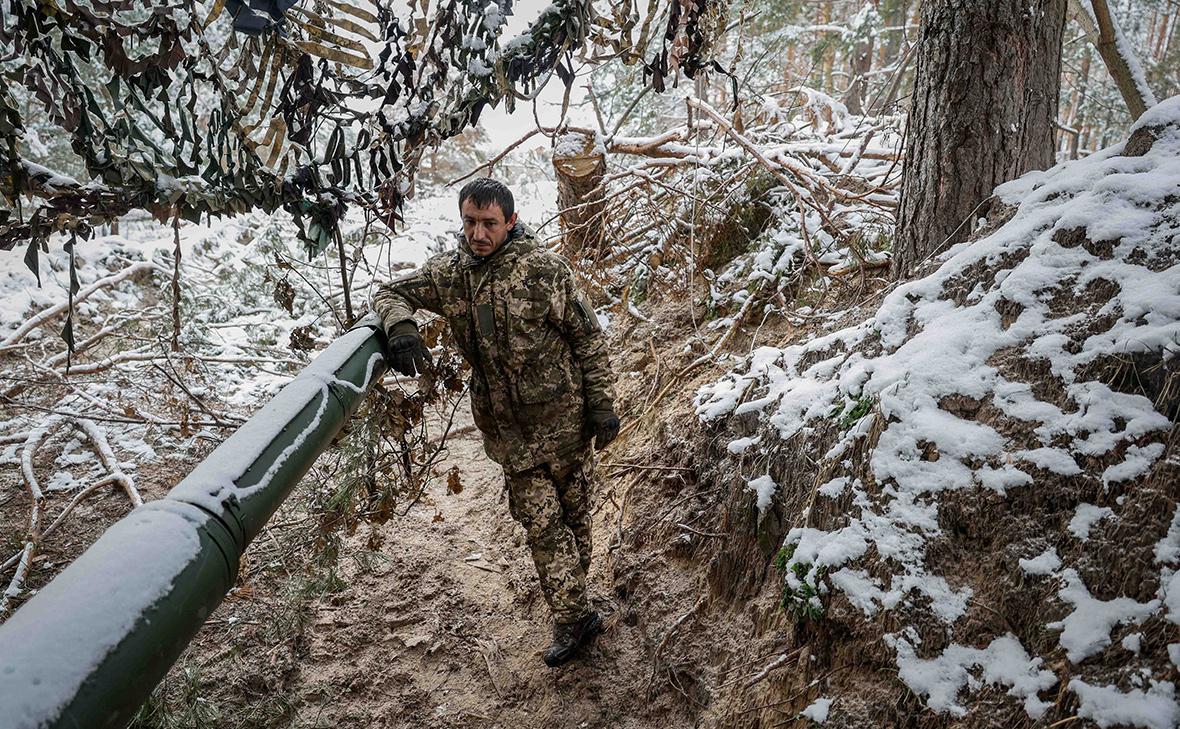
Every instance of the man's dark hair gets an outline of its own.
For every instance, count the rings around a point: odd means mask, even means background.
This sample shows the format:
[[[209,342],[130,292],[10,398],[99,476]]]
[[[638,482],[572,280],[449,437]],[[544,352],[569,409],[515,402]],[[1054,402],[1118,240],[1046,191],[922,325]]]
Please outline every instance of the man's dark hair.
[[[508,187],[497,180],[490,178],[477,178],[467,183],[459,192],[459,207],[469,198],[477,208],[484,208],[493,203],[497,204],[502,210],[505,222],[511,217],[514,211],[514,198]]]

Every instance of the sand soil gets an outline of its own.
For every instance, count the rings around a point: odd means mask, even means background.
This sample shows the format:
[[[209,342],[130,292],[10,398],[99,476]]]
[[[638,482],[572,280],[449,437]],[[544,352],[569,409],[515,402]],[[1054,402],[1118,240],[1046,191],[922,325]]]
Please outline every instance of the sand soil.
[[[678,702],[646,701],[650,667],[642,631],[628,625],[620,606],[611,599],[606,524],[596,523],[595,559],[590,579],[592,596],[599,609],[609,613],[605,631],[581,659],[559,669],[546,668],[540,657],[552,634],[549,613],[539,589],[523,530],[509,517],[501,469],[484,455],[479,434],[468,430],[453,438],[444,471],[458,464],[464,489],[458,494],[449,493],[444,479],[436,479],[418,505],[380,527],[383,546],[375,569],[341,574],[348,587],[313,605],[306,657],[289,686],[304,721],[329,726],[405,727],[664,727]],[[692,723],[686,715],[673,725]]]

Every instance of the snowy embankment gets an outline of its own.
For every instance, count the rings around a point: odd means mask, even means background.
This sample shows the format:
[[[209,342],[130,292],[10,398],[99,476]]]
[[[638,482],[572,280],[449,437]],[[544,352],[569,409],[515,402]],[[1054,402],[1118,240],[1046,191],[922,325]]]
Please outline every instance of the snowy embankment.
[[[716,428],[757,419],[757,431],[732,443],[760,510],[802,502],[779,558],[785,570],[784,605],[800,618],[834,622],[848,629],[834,632],[864,643],[864,662],[894,663],[897,677],[933,711],[956,715],[1005,709],[1045,721],[1076,716],[1107,726],[1173,727],[1180,723],[1174,680],[1180,660],[1180,513],[1176,508],[1175,414],[1180,386],[1175,363],[1180,341],[1180,96],[1157,105],[1139,120],[1129,143],[1003,185],[996,191],[1007,222],[943,255],[936,272],[893,290],[865,322],[798,346],[758,348],[731,373],[697,393],[698,415]],[[773,476],[775,447],[812,452],[816,472]],[[842,702],[837,694],[830,712],[838,718]]]

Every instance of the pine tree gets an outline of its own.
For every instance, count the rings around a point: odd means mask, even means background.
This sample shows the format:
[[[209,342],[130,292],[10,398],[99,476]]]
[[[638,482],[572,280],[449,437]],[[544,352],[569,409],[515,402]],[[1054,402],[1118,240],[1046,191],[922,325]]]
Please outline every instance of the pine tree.
[[[928,0],[923,3],[915,80],[906,138],[906,163],[893,257],[895,278],[906,278],[918,264],[946,246],[965,239],[982,204],[996,186],[1027,171],[1050,167],[1054,161],[1054,127],[1057,117],[1061,59],[1066,0],[992,0]]]

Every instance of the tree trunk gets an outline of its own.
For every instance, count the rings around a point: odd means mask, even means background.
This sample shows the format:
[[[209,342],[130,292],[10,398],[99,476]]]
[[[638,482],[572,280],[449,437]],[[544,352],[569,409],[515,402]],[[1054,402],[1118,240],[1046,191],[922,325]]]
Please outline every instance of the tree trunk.
[[[819,37],[822,38],[820,71],[819,82],[816,87],[819,90],[835,92],[833,76],[835,50],[835,43],[829,33],[825,32]],[[820,25],[830,25],[832,21],[832,0],[825,0],[821,6],[821,11],[819,21]]]
[[[1156,103],[1155,97],[1147,86],[1143,72],[1123,38],[1105,0],[1091,0],[1093,11],[1097,26],[1097,48],[1127,105],[1133,120],[1138,119],[1148,108]]]
[[[845,97],[844,102],[850,113],[856,115],[862,115],[864,111],[864,101],[867,94],[867,75],[871,69],[873,54],[873,46],[874,40],[872,35],[868,35],[863,39],[857,42],[849,59],[851,83]]]
[[[906,158],[893,259],[895,278],[904,278],[932,254],[966,238],[979,204],[989,198],[994,187],[1029,170],[1049,167],[1054,161],[1054,125],[1057,117],[1062,41],[1067,0],[926,0],[922,5],[913,98],[906,135]]]
[[[1080,139],[1085,120],[1085,105],[1087,101],[1087,95],[1090,76],[1092,52],[1087,48],[1081,62],[1081,67],[1072,105],[1068,126],[1076,130],[1076,133],[1071,136],[1068,150],[1070,159],[1077,159]]]
[[[564,249],[569,256],[597,254],[601,246],[604,224],[604,191],[600,186],[605,170],[605,152],[594,132],[586,129],[571,129],[556,138],[552,160],[558,184],[558,202]]]

